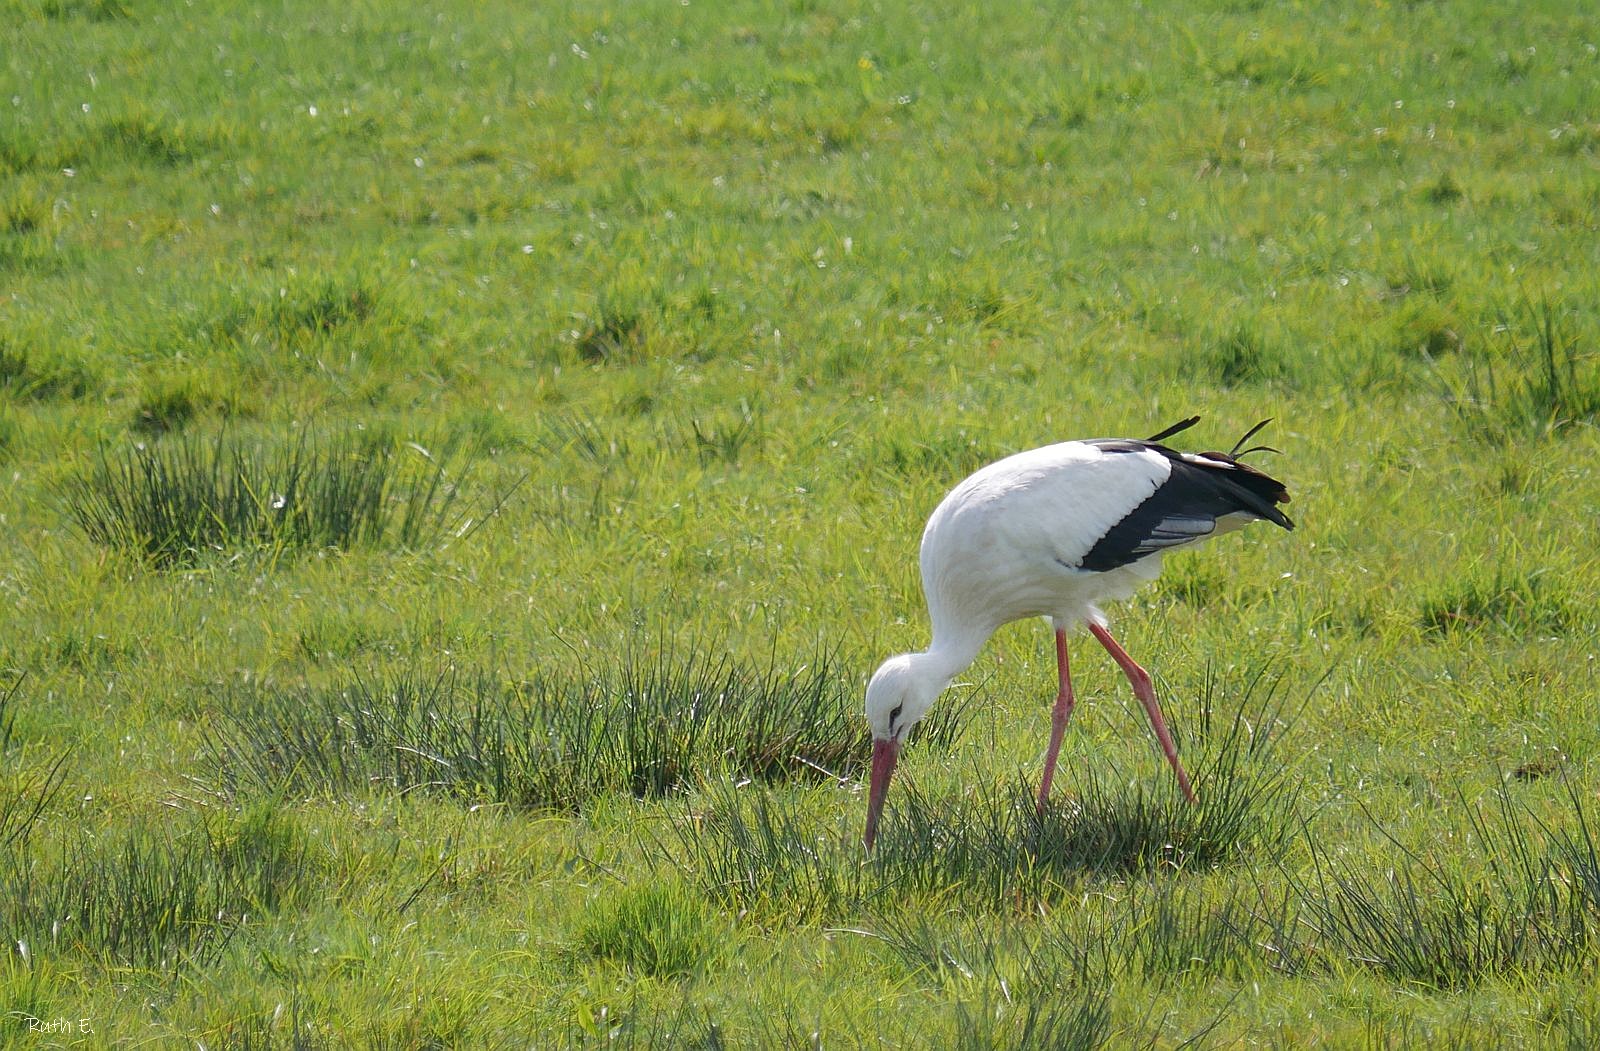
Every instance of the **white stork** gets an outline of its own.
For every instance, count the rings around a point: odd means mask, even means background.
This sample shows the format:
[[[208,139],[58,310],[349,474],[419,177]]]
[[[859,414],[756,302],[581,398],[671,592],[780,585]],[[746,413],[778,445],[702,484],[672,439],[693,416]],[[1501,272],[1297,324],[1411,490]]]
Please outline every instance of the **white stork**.
[[[1067,632],[1083,622],[1127,675],[1187,799],[1196,799],[1164,721],[1148,673],[1127,654],[1107,630],[1101,602],[1129,597],[1139,585],[1157,577],[1163,553],[1262,518],[1290,530],[1295,524],[1274,505],[1290,500],[1284,485],[1239,459],[1266,446],[1239,450],[1268,420],[1256,425],[1229,452],[1183,453],[1161,442],[1195,424],[1200,417],[1190,417],[1144,440],[1116,439],[1069,441],[1016,454],[984,467],[957,485],[930,515],[921,543],[921,573],[933,633],[928,650],[889,657],[875,672],[866,691],[866,715],[874,738],[865,843],[870,851],[902,741],[954,677],[970,665],[987,639],[1004,623],[1031,616],[1049,617],[1054,630],[1059,682],[1038,798],[1041,809],[1048,798],[1063,734],[1074,704],[1068,669]]]

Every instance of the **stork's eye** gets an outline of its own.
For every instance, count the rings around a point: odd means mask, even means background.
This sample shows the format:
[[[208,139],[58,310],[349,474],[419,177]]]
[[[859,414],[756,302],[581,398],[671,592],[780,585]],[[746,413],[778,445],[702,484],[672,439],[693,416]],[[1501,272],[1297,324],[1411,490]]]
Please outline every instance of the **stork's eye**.
[[[903,709],[903,702],[894,707],[889,714],[889,728],[892,733]]]

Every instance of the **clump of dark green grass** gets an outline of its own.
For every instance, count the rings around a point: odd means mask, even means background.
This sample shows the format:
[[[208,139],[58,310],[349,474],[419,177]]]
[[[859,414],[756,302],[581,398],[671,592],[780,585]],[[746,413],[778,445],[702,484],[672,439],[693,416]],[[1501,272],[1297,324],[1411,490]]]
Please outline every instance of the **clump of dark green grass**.
[[[56,21],[84,20],[92,22],[109,22],[131,19],[131,13],[127,5],[119,0],[41,0],[37,8],[43,17]]]
[[[1574,615],[1557,582],[1544,572],[1519,573],[1497,563],[1491,571],[1486,567],[1474,567],[1456,580],[1435,587],[1422,596],[1418,605],[1418,622],[1425,631],[1443,635],[1494,628],[1522,633],[1560,634],[1570,626]]]
[[[363,267],[346,265],[310,270],[265,280],[254,279],[218,292],[200,306],[177,336],[193,345],[200,358],[221,347],[259,371],[278,373],[288,361],[309,367],[312,363],[347,360],[361,350],[371,357],[393,359],[414,343],[427,328],[427,320],[415,311],[399,285]]]
[[[249,126],[204,118],[199,120],[136,105],[105,116],[96,113],[81,126],[55,126],[53,133],[40,138],[21,133],[0,143],[0,163],[17,171],[57,168],[86,164],[111,168],[128,164],[152,164],[170,168],[189,163],[220,149],[239,149]],[[40,14],[53,19],[81,18],[101,22],[127,17],[126,8],[114,0],[49,0],[40,6]]]
[[[7,341],[0,341],[0,388],[11,388],[20,384],[28,375],[28,357],[20,348],[13,346]]]
[[[572,347],[581,361],[598,364],[637,361],[643,354],[646,341],[645,322],[640,312],[628,306],[609,300],[602,300],[593,316],[581,318],[582,325],[571,333]]]
[[[1461,200],[1466,193],[1452,171],[1446,170],[1424,188],[1422,194],[1425,199],[1435,204],[1450,204]]]
[[[171,371],[146,378],[133,413],[133,426],[151,437],[182,429],[201,416],[212,414],[228,417],[245,415],[243,400],[222,377],[191,371]]]
[[[439,457],[410,442],[403,446],[362,435],[322,440],[306,434],[287,442],[248,441],[225,432],[213,437],[183,435],[171,441],[100,449],[88,468],[63,485],[62,496],[79,529],[90,541],[145,558],[160,568],[185,564],[207,551],[275,550],[392,545],[413,548],[435,543],[464,520],[456,505],[460,490],[451,475],[454,454],[447,448]]]
[[[730,933],[703,899],[676,882],[653,882],[645,885],[611,888],[586,908],[576,935],[577,948],[588,956],[612,960],[641,975],[668,978],[692,975],[714,964],[726,947]]]
[[[1224,388],[1260,383],[1282,378],[1288,369],[1283,349],[1272,341],[1253,324],[1245,323],[1214,339],[1205,350],[1202,359],[1212,379]]]
[[[37,401],[82,398],[102,388],[102,378],[93,364],[68,349],[12,334],[0,334],[0,391]]]
[[[1005,789],[981,790],[961,800],[929,799],[908,786],[895,812],[895,832],[884,835],[879,859],[886,880],[934,890],[958,885],[966,893],[995,905],[1056,899],[1086,873],[1114,874],[1212,865],[1246,852],[1280,850],[1292,834],[1292,796],[1278,769],[1231,770],[1221,775],[1202,766],[1196,769],[1200,801],[1192,805],[1166,786],[1119,782],[1111,785],[1088,773],[1073,797],[1038,811],[1033,782],[1021,779]]]
[[[1445,381],[1445,399],[1466,431],[1475,438],[1500,445],[1515,445],[1518,441],[1555,436],[1574,426],[1594,423],[1600,416],[1600,367],[1592,350],[1582,349],[1571,327],[1576,312],[1544,299],[1523,302],[1523,319],[1503,317],[1495,329],[1504,335],[1505,348],[1498,356],[1468,361],[1461,379]],[[1532,342],[1518,332],[1523,328],[1532,328]]]
[[[764,439],[764,433],[759,416],[747,408],[733,420],[719,419],[703,421],[699,418],[690,418],[689,431],[692,437],[692,446],[704,466],[719,461],[737,465],[747,450],[759,449]]]
[[[0,269],[22,268],[18,265],[26,254],[16,248],[16,241],[30,237],[41,230],[47,223],[49,214],[46,204],[38,195],[12,191],[0,197]]]
[[[1390,839],[1396,861],[1375,870],[1313,850],[1315,866],[1311,881],[1294,880],[1296,893],[1305,903],[1304,918],[1321,952],[1379,971],[1394,980],[1445,989],[1466,988],[1490,977],[1566,971],[1590,961],[1600,926],[1600,913],[1591,894],[1593,847],[1589,821],[1580,796],[1572,794],[1578,832],[1545,830],[1542,843],[1505,792],[1498,794],[1498,812],[1490,818],[1477,807],[1468,809],[1478,853],[1486,861],[1482,871],[1463,866],[1459,859],[1419,854]]]
[[[353,274],[322,274],[315,279],[295,286],[294,294],[268,298],[260,314],[270,330],[285,343],[300,334],[328,333],[340,328],[365,321],[377,314],[382,296],[380,286],[372,275],[359,271]]]
[[[214,819],[175,833],[144,828],[105,838],[83,837],[47,843],[38,834],[0,848],[0,929],[32,955],[72,954],[132,967],[174,971],[191,961],[202,965],[220,953],[233,933],[253,918],[296,900],[313,869],[300,833],[267,805],[234,818]]]
[[[1462,346],[1461,325],[1451,312],[1430,298],[1416,297],[1407,300],[1397,311],[1392,321],[1391,345],[1397,354],[1408,357],[1437,358],[1460,350]]]
[[[572,313],[560,340],[581,363],[592,365],[628,365],[662,357],[706,361],[722,347],[726,340],[718,291],[707,283],[660,284],[637,273],[623,273],[597,292],[593,307]]]
[[[213,133],[163,114],[138,111],[112,117],[99,123],[92,132],[94,145],[131,160],[173,166],[191,161],[202,152],[208,152],[220,144]]]
[[[233,785],[297,791],[338,791],[377,785],[403,792],[431,790],[470,799],[491,799],[534,808],[575,809],[601,793],[626,792],[639,797],[662,796],[725,772],[766,781],[852,775],[871,752],[854,678],[841,674],[837,657],[826,652],[793,672],[747,664],[697,648],[682,659],[668,649],[652,654],[628,653],[614,666],[545,675],[508,685],[486,674],[403,670],[356,678],[333,689],[258,689],[226,699],[227,714],[214,732],[212,750],[219,772]],[[954,706],[927,730],[934,741],[951,740],[965,719],[962,706]]]

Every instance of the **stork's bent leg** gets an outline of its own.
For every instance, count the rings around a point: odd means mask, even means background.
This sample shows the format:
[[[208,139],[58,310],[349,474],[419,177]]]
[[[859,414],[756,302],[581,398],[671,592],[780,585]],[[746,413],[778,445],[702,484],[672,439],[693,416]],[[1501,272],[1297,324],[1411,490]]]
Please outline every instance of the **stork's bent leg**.
[[[1052,727],[1038,797],[1038,807],[1042,811],[1047,802],[1065,730],[1075,702],[1070,682],[1065,629],[1055,630],[1056,653],[1058,665],[1059,688],[1052,711]]]
[[[1196,799],[1160,710],[1149,674],[1129,656],[1104,627],[1091,621],[1090,630],[1125,673],[1136,695],[1144,706],[1162,748],[1176,775],[1180,788],[1192,804]]]

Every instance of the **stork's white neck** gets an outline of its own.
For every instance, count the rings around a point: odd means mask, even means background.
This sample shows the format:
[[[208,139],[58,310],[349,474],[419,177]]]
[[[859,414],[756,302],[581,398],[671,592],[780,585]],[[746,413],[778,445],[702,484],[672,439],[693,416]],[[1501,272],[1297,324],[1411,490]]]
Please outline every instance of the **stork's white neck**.
[[[935,619],[932,643],[926,651],[909,655],[920,671],[946,684],[970,666],[995,629]]]

